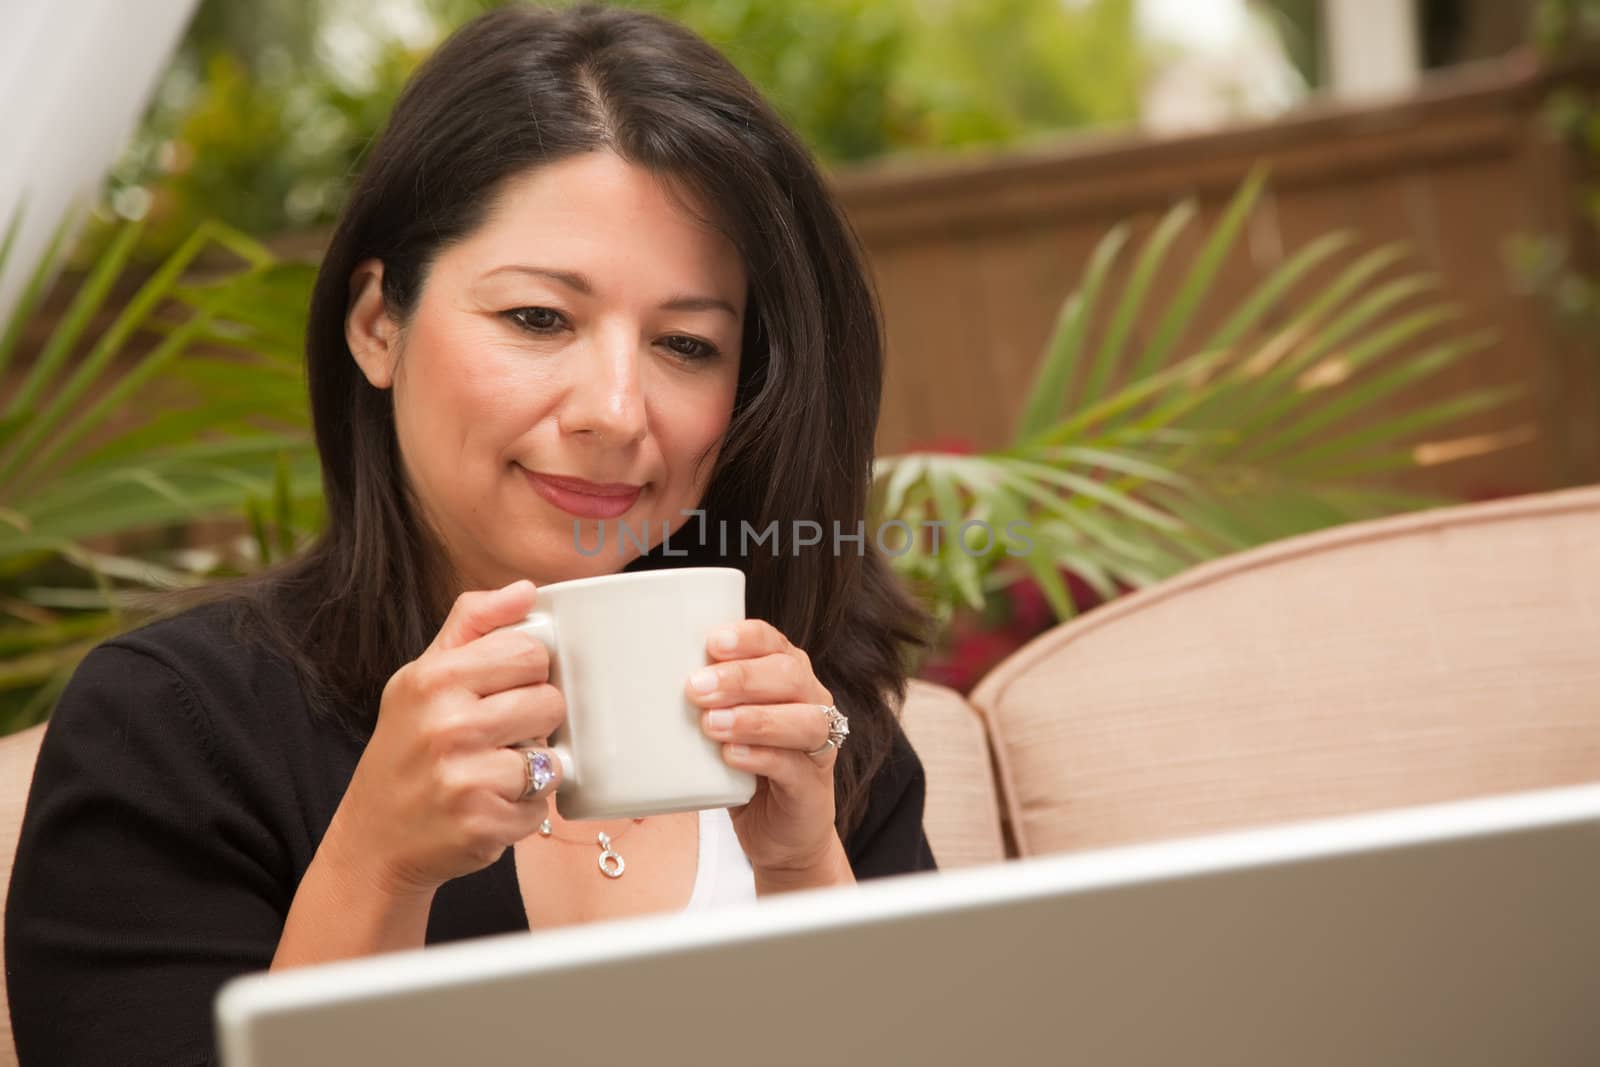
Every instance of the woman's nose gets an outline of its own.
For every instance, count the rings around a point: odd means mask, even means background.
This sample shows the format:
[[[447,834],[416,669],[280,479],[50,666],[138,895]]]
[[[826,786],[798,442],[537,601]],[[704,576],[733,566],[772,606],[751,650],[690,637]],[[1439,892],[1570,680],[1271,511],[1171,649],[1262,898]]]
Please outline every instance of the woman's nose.
[[[566,433],[591,434],[613,446],[634,444],[645,435],[646,416],[641,377],[641,357],[636,342],[617,337],[598,341],[573,370],[575,375],[560,421]]]

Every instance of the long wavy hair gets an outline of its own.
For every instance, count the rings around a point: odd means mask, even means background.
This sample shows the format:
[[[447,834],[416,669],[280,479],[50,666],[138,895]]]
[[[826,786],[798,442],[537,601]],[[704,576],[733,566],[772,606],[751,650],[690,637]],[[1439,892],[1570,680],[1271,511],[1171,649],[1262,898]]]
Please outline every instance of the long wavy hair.
[[[600,149],[672,179],[699,197],[743,258],[750,287],[733,415],[702,505],[704,540],[674,535],[670,557],[658,546],[625,569],[709,565],[737,566],[747,574],[747,614],[769,621],[809,654],[816,674],[851,718],[851,737],[836,766],[838,828],[846,834],[860,822],[870,781],[890,750],[910,652],[926,640],[926,618],[896,580],[872,537],[834,543],[833,528],[853,535],[865,519],[883,374],[882,324],[857,241],[807,150],[745,78],[716,50],[682,26],[646,13],[592,6],[554,10],[513,5],[480,16],[452,35],[410,79],[356,181],[323,259],[312,297],[306,347],[310,397],[327,507],[326,531],[304,555],[246,585],[251,627],[293,663],[314,709],[369,737],[385,681],[426,648],[446,615],[453,592],[440,545],[413,505],[399,461],[390,393],[367,383],[348,349],[345,330],[353,267],[371,256],[383,261],[382,294],[396,321],[408,321],[436,256],[480,226],[505,180],[561,159]],[[764,551],[724,558],[714,532],[722,524],[789,530],[795,520],[814,520],[828,533],[821,544],[793,555]]]

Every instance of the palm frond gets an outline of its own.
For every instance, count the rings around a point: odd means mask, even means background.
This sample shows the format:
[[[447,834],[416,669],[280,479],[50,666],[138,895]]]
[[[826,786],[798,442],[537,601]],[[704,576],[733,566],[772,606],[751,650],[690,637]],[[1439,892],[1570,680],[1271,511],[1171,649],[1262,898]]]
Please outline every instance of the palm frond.
[[[36,714],[59,680],[48,671],[71,668],[89,635],[109,633],[133,620],[125,612],[130,591],[170,587],[184,575],[153,556],[104,547],[206,519],[246,520],[250,507],[268,506],[275,557],[297,544],[299,520],[315,513],[321,485],[297,357],[313,272],[307,265],[278,263],[259,243],[222,225],[202,225],[174,254],[134,286],[127,278],[139,225],[124,226],[93,265],[36,353],[19,348],[63,250],[71,219],[63,221],[44,260],[36,265],[24,297],[0,334],[0,370],[15,358],[29,361],[0,398],[0,571],[13,602],[47,614],[0,666],[0,689],[31,692],[22,714],[13,700],[0,701],[0,717]],[[76,570],[79,582],[31,579],[53,560]],[[194,275],[219,250],[234,255],[244,266]],[[0,249],[0,266],[10,251],[19,216],[13,216]],[[130,288],[133,294],[113,308],[113,294]]]
[[[935,614],[946,615],[957,605],[982,606],[974,595],[1031,575],[1060,618],[1076,610],[1062,572],[1077,574],[1103,597],[1160,580],[1218,555],[1337,524],[1443,502],[1369,477],[1415,467],[1420,434],[1449,434],[1466,420],[1500,408],[1518,393],[1514,388],[1479,389],[1413,400],[1414,388],[1493,342],[1481,333],[1449,335],[1461,313],[1437,295],[1437,281],[1424,273],[1395,273],[1408,254],[1400,244],[1361,251],[1349,233],[1324,234],[1291,254],[1230,306],[1217,305],[1217,280],[1264,189],[1265,174],[1250,175],[1187,265],[1169,263],[1178,238],[1193,221],[1198,207],[1186,202],[1166,214],[1140,248],[1120,290],[1109,281],[1130,239],[1123,223],[1096,246],[1078,287],[1067,295],[1029,391],[1010,447],[977,455],[912,454],[880,458],[874,503],[878,520],[912,521],[930,511],[946,522],[998,515],[1025,522],[1029,551],[971,555],[934,552],[921,540],[893,563],[933,591]],[[1170,270],[1182,271],[1166,308],[1147,308],[1157,277]],[[1130,351],[1134,322],[1154,321],[1148,341]],[[1197,342],[1186,338],[1203,317],[1222,324]],[[1107,325],[1098,346],[1088,343],[1100,321]]]

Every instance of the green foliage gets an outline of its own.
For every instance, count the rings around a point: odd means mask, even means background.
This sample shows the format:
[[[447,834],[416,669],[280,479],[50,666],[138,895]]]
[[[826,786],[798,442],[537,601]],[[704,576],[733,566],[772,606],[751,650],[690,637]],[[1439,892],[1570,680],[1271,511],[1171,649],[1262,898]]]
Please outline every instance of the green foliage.
[[[1097,123],[1130,120],[1136,115],[1139,71],[1130,0],[1098,0],[1079,6],[1052,0],[948,0],[935,6],[918,0],[811,0],[801,4],[766,0],[633,0],[632,6],[654,10],[689,25],[721,49],[761,88],[822,158],[831,162],[854,162],[899,152],[1010,144],[1031,135]]]
[[[1544,0],[1536,12],[1535,34],[1536,43],[1547,56],[1562,56],[1585,44],[1600,40],[1600,4],[1593,0]]]
[[[1060,618],[1076,610],[1063,573],[1077,574],[1102,598],[1157,581],[1213,556],[1326,526],[1441,501],[1386,489],[1384,478],[1414,465],[1413,444],[1504,402],[1510,390],[1478,389],[1420,405],[1409,390],[1487,342],[1447,330],[1455,310],[1430,297],[1430,278],[1394,271],[1405,257],[1397,247],[1360,251],[1349,234],[1330,234],[1301,247],[1232,307],[1214,308],[1214,287],[1261,193],[1261,177],[1247,181],[1188,263],[1174,264],[1171,251],[1195,221],[1195,205],[1180,204],[1137,244],[1127,224],[1107,233],[1063,307],[1008,447],[981,455],[918,453],[880,458],[873,493],[874,522],[982,522],[998,533],[1025,522],[1031,551],[997,534],[982,553],[946,535],[938,549],[920,539],[894,562],[946,620],[960,604],[979,609],[1018,577],[1034,576]],[[292,554],[323,521],[298,359],[313,268],[280,262],[234,231],[206,225],[117,309],[108,303],[138,239],[138,226],[119,232],[0,409],[0,691],[0,733],[38,718],[77,658],[98,639],[140,618],[129,592],[200,582]],[[212,543],[203,558],[134,536],[228,515],[243,518],[245,553]],[[244,268],[192,281],[193,267],[213,244],[245,260]],[[36,284],[0,341],[1,371],[39,297]],[[1170,298],[1155,303],[1156,284],[1176,270]],[[1220,326],[1194,337],[1202,311]]]
[[[319,472],[311,443],[299,354],[312,267],[278,262],[255,242],[226,227],[204,224],[128,294],[131,254],[141,235],[137,223],[116,231],[41,346],[24,353],[21,342],[38,309],[69,223],[65,221],[0,338],[0,372],[8,383],[0,394],[0,668],[0,734],[40,718],[75,662],[93,643],[141,618],[137,593],[183,587],[279,556],[319,521]],[[224,545],[183,544],[181,530],[201,520],[235,518],[249,512],[271,536],[261,550],[241,555]],[[0,255],[3,265],[20,221],[20,211],[11,221]],[[226,271],[210,265],[222,253],[244,262]]]
[[[1579,178],[1575,211],[1579,225],[1575,241],[1552,235],[1522,235],[1511,242],[1508,250],[1512,267],[1527,289],[1544,295],[1560,321],[1571,327],[1575,336],[1592,345],[1600,324],[1600,90],[1579,78],[1555,90],[1545,108],[1545,123],[1550,134],[1573,153]],[[1544,0],[1537,13],[1535,40],[1546,60],[1556,63],[1582,57],[1592,61],[1600,41],[1600,0]]]
[[[1321,8],[1320,0],[1255,0],[1256,8],[1265,13],[1282,43],[1286,54],[1308,86],[1319,86],[1323,84],[1323,72]]]
[[[1350,234],[1327,234],[1299,249],[1235,306],[1213,309],[1222,325],[1208,335],[1191,338],[1192,326],[1262,191],[1259,174],[1243,186],[1190,263],[1174,267],[1169,250],[1197,212],[1183,203],[1166,215],[1134,254],[1126,225],[1106,235],[1065,302],[1009,447],[979,455],[916,453],[879,459],[874,500],[876,522],[945,523],[939,548],[924,537],[894,561],[899,570],[928,594],[938,617],[947,618],[960,605],[981,611],[992,594],[1025,575],[1034,576],[1060,619],[1075,611],[1062,570],[1079,575],[1102,599],[1164,579],[1208,558],[1320,528],[1443,501],[1394,491],[1382,479],[1414,465],[1412,445],[1511,398],[1512,389],[1472,389],[1420,407],[1408,391],[1487,343],[1483,336],[1436,336],[1456,310],[1426,297],[1432,281],[1417,275],[1384,276],[1404,255],[1392,246],[1356,255]],[[995,531],[987,552],[976,535],[964,547],[949,535],[971,521]],[[1166,304],[1150,304],[1151,285],[1169,269],[1182,271]],[[1034,550],[1021,555],[1022,541],[1002,536],[1012,522],[1025,522]],[[1133,322],[1148,323],[1147,341],[1133,344]]]
[[[1136,115],[1140,62],[1132,22],[1132,0],[939,0],[628,0],[686,23],[724,50],[828,164],[856,162],[897,153],[999,145],[1074,126],[1131,120]],[[261,235],[327,224],[337,214],[348,180],[410,72],[445,32],[504,0],[423,0],[433,28],[418,40],[383,34],[365,9],[341,0],[280,0],[245,6],[229,0],[205,0],[143,126],[111,178],[107,216],[148,217],[141,258],[167,254],[206,217]],[[358,60],[342,54],[328,43],[355,35],[370,54]],[[91,260],[106,241],[110,222],[85,246],[84,261]]]
[[[1133,0],[1109,0],[1078,6],[1035,0],[966,0],[948,5],[942,20],[928,26],[907,51],[901,77],[905,92],[914,102],[925,148],[1002,144],[1061,129],[1132,119],[1137,113],[1136,93],[1144,72],[1133,32]]]
[[[759,0],[625,0],[621,5],[653,11],[690,26],[724,52],[768,97],[820,157],[836,161],[871,158],[904,144],[916,134],[913,104],[896,83],[896,73],[903,64],[910,28],[899,0],[817,0],[805,3],[763,2]]]
[[[109,175],[105,201],[75,255],[80,265],[96,260],[113,230],[125,219],[142,219],[146,227],[134,257],[147,264],[168,255],[208,219],[219,219],[244,232],[262,236],[325,225],[337,214],[350,178],[423,51],[396,39],[374,38],[373,54],[359,72],[319,43],[338,4],[285,0],[259,5],[240,5],[229,0],[204,0],[132,143]]]

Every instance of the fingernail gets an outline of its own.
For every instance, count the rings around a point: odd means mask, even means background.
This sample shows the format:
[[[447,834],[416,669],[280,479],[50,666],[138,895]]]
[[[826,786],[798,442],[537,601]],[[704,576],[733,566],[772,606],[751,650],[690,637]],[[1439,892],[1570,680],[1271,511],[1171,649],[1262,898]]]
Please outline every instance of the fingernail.
[[[733,722],[734,716],[733,712],[724,710],[708,712],[707,719],[707,726],[714,731],[724,731],[730,728]]]
[[[692,688],[701,693],[708,693],[714,690],[717,684],[717,677],[716,672],[709,668],[700,668],[691,675],[689,681]]]
[[[750,754],[749,747],[742,745],[728,745],[727,750],[729,757],[738,760],[744,760],[748,758]]]
[[[737,635],[730,629],[725,629],[717,632],[712,639],[712,646],[719,651],[732,651],[737,645]]]

